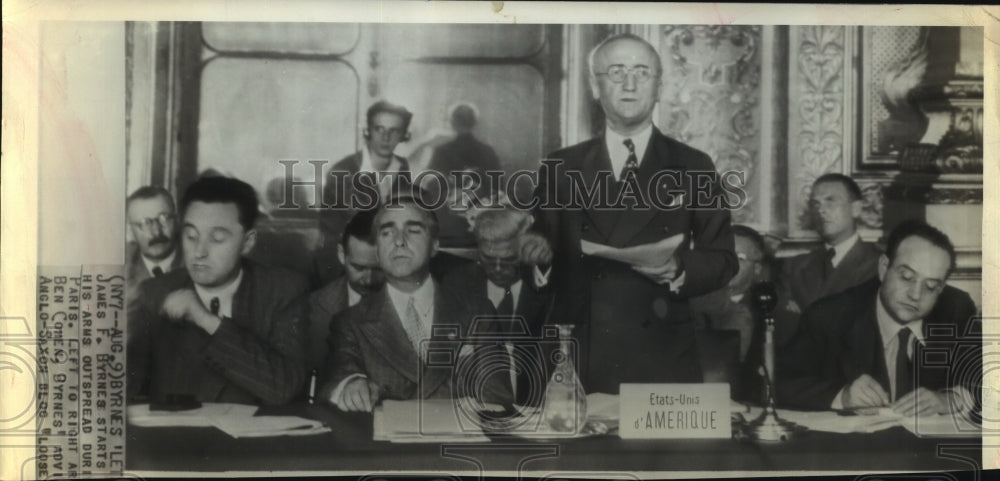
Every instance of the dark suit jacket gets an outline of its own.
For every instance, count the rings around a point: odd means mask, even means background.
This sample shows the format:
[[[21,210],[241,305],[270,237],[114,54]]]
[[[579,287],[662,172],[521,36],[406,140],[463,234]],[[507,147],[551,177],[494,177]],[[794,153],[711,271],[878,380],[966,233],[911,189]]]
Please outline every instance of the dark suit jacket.
[[[794,337],[799,325],[799,316],[815,301],[860,284],[876,276],[878,260],[882,252],[875,244],[858,241],[838,264],[829,278],[824,281],[823,277],[824,265],[827,261],[825,248],[819,248],[804,254],[788,258],[781,265],[780,274],[778,278],[779,304],[775,312],[775,341],[777,346],[784,346]],[[791,308],[790,302],[798,308]]]
[[[126,294],[127,298],[130,302],[134,300],[138,294],[138,288],[141,283],[152,276],[142,260],[142,256],[137,244],[134,242],[129,242],[126,247]],[[183,254],[180,249],[180,243],[178,240],[174,258],[170,266],[171,271],[183,267]]]
[[[450,180],[450,172],[469,169],[478,171],[481,175],[485,175],[485,171],[492,170],[497,170],[501,168],[500,161],[493,148],[477,139],[471,134],[458,134],[456,138],[436,148],[428,165],[429,169],[438,171],[446,174]],[[487,184],[485,177],[482,184]]]
[[[560,159],[565,162],[552,176],[544,166],[540,172],[536,198],[540,202],[535,222],[551,243],[555,252],[553,276],[554,302],[552,322],[578,324],[573,334],[580,341],[582,378],[586,391],[616,393],[621,382],[700,382],[702,375],[695,340],[695,331],[689,310],[688,299],[723,287],[738,269],[728,211],[720,208],[691,209],[697,189],[687,188],[680,207],[672,210],[662,210],[655,207],[620,210],[592,209],[571,198],[569,171],[579,172],[590,188],[599,171],[612,171],[604,139],[599,137],[548,155],[548,159]],[[624,264],[582,254],[580,244],[583,239],[616,247],[631,246],[659,241],[676,234],[685,234],[685,240],[675,253],[687,278],[678,293],[671,292],[669,286],[656,284]],[[661,134],[655,127],[639,167],[637,179],[643,189],[659,171],[679,172],[686,188],[691,180],[684,172],[716,172],[708,155]],[[713,199],[721,193],[717,181],[704,196]],[[545,207],[553,202],[567,207],[551,209]]]
[[[306,281],[291,271],[272,269],[244,260],[242,281],[233,299],[232,319],[226,319],[212,336],[187,321],[175,322],[160,314],[163,301],[169,293],[182,288],[194,288],[187,271],[180,269],[142,284],[140,298],[130,307],[129,328],[133,332],[128,347],[128,388],[132,399],[136,400],[146,393],[153,401],[162,400],[168,395],[189,394],[204,402],[229,402],[274,405],[285,403],[297,393],[305,379],[307,320],[305,310]]]
[[[325,364],[328,351],[327,338],[330,332],[330,323],[337,314],[348,308],[349,299],[346,274],[310,294],[309,299],[309,351],[307,361],[307,369],[322,370]]]
[[[547,286],[539,288],[535,285],[531,266],[525,266],[522,270],[522,282],[513,314],[522,320],[526,333],[512,325],[509,338],[517,352],[513,353],[518,375],[518,388],[516,392],[516,403],[522,405],[539,403],[553,367],[549,361],[551,352],[556,346],[555,339],[544,339],[542,329],[551,308],[551,291]],[[451,271],[444,278],[442,285],[451,292],[484,300],[492,306],[488,296],[488,279],[481,267],[475,263],[468,263]]]
[[[451,351],[451,356],[447,359],[429,354],[427,363],[422,362],[407,336],[386,289],[365,297],[362,301],[337,315],[331,324],[329,357],[321,379],[321,397],[327,399],[342,380],[354,374],[363,374],[380,386],[382,398],[398,400],[473,396],[488,402],[508,403],[512,400],[509,379],[503,384],[503,376],[491,376],[485,386],[470,386],[481,379],[475,375],[479,368],[489,369],[497,362],[506,362],[506,358],[494,355],[504,348],[493,339],[477,346],[472,357],[457,360],[462,341],[473,339],[470,332],[474,319],[478,316],[491,314],[492,308],[488,301],[450,292],[439,284],[435,288],[433,331],[429,352]],[[457,369],[460,361],[465,367],[474,366],[469,370]],[[466,373],[472,377],[465,377],[457,373]]]
[[[833,400],[842,388],[862,374],[867,374],[878,380],[889,393],[889,379],[876,318],[876,305],[880,283],[874,279],[865,283],[815,303],[803,314],[799,334],[789,348],[778,351],[777,398],[780,405],[801,409],[828,410]],[[948,285],[940,295],[934,308],[924,321],[925,344],[916,350],[913,358],[918,369],[918,377],[915,385],[935,390],[962,385],[977,397],[981,388],[981,341],[964,336],[970,333],[970,325],[976,313],[975,305],[967,293]]]

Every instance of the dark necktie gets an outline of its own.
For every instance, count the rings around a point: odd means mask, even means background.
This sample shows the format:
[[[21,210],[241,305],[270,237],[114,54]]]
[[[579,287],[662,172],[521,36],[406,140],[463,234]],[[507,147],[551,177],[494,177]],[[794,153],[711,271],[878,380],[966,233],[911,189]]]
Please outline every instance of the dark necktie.
[[[210,301],[210,310],[212,314],[218,316],[220,311],[220,301],[218,297],[213,297]]]
[[[902,328],[898,334],[898,349],[896,357],[896,366],[895,370],[896,390],[895,401],[913,390],[914,373],[913,372],[913,363],[907,353],[911,335],[911,331],[907,328]]]
[[[514,303],[512,293],[509,287],[505,289],[503,298],[497,306],[497,314],[506,317],[513,316],[514,312]]]
[[[835,249],[831,247],[826,249],[824,260],[823,273],[823,280],[826,281],[832,274],[834,270],[833,259],[836,253]]]
[[[152,274],[156,277],[159,277],[165,274],[161,267],[157,266],[155,266],[152,270]]]
[[[637,173],[638,167],[638,161],[635,150],[635,145],[631,139],[624,139],[623,144],[629,149],[629,155],[619,177],[619,181],[624,181],[629,172]]]

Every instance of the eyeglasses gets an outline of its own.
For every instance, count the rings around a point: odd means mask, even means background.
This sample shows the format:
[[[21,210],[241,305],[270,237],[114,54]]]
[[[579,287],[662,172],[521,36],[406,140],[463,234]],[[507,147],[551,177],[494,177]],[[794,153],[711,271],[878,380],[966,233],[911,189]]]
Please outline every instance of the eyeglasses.
[[[147,232],[152,231],[155,225],[165,229],[168,225],[168,223],[173,222],[175,215],[173,214],[162,213],[154,218],[146,218],[139,222],[132,222],[131,224],[134,228],[147,231]]]
[[[397,138],[401,138],[405,133],[405,129],[395,128],[387,128],[381,125],[377,125],[369,129],[372,134],[380,137]]]
[[[753,262],[761,262],[764,260],[761,258],[752,258],[748,257],[745,253],[739,252],[741,253],[737,253],[737,257],[739,260],[743,260]]]
[[[653,76],[653,72],[651,68],[647,66],[638,66],[627,68],[623,65],[613,65],[608,68],[607,72],[601,73],[595,73],[595,75],[606,75],[613,83],[622,83],[625,81],[627,74],[632,74],[637,82],[641,83],[650,80]]]

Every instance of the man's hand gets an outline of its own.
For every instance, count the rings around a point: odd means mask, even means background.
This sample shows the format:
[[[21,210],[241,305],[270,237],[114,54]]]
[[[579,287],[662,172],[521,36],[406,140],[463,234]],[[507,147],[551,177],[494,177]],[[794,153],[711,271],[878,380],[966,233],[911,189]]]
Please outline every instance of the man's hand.
[[[375,383],[363,377],[359,377],[348,382],[340,393],[341,397],[341,402],[337,404],[337,400],[330,400],[342,410],[349,412],[371,412],[373,407],[377,402],[379,398],[379,386]]]
[[[845,388],[842,392],[843,408],[850,409],[862,407],[879,407],[889,404],[889,396],[878,382],[873,378],[866,374],[862,374]]]
[[[673,256],[665,264],[658,266],[632,265],[632,268],[649,279],[658,284],[665,284],[675,279],[678,274],[678,264]]]
[[[952,396],[957,394],[949,391],[939,392],[935,392],[923,387],[920,387],[910,392],[899,399],[892,405],[893,411],[904,416],[910,416],[914,415],[921,416],[950,413],[953,404],[957,409],[961,404],[951,402]]]
[[[520,257],[522,262],[529,265],[548,265],[552,262],[553,253],[548,241],[540,234],[533,232],[524,232],[520,238]]]
[[[179,322],[187,320],[211,334],[215,332],[221,323],[220,319],[206,310],[200,300],[192,289],[184,288],[170,293],[165,299],[161,309],[171,320]]]

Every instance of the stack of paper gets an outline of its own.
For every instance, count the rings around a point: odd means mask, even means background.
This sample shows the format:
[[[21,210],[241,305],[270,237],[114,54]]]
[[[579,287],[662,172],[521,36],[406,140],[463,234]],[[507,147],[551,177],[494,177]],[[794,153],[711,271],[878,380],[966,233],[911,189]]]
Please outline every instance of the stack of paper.
[[[935,437],[980,438],[982,434],[982,427],[969,420],[964,416],[946,414],[923,417],[910,417],[901,419],[901,425],[912,433],[920,437]]]
[[[877,414],[867,415],[844,415],[831,411],[806,412],[778,409],[778,417],[805,427],[811,430],[838,433],[872,433],[900,425],[901,417],[890,410],[880,410]]]
[[[476,415],[475,404],[451,399],[418,399],[405,401],[385,400],[374,411],[374,439],[378,441],[389,441],[398,443],[443,442],[487,442],[488,438],[483,433],[477,420],[472,417]],[[499,409],[499,407],[484,405],[480,409]]]
[[[204,403],[200,408],[181,411],[150,411],[148,404],[129,406],[127,411],[128,421],[132,425],[142,427],[215,427],[235,438],[318,434],[331,431],[318,421],[292,416],[254,416],[258,409],[256,406],[226,403]]]
[[[293,416],[256,416],[244,417],[220,416],[213,420],[215,427],[235,438],[256,437],[289,436],[310,435],[329,432],[330,428],[326,427],[319,421]]]
[[[222,417],[245,418],[252,417],[257,410],[256,406],[229,403],[205,403],[199,408],[181,411],[151,411],[148,404],[135,405],[127,407],[127,419],[130,424],[142,427],[210,427],[215,425],[214,420]]]

